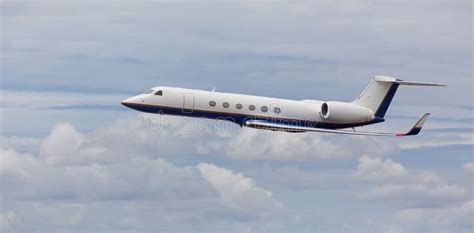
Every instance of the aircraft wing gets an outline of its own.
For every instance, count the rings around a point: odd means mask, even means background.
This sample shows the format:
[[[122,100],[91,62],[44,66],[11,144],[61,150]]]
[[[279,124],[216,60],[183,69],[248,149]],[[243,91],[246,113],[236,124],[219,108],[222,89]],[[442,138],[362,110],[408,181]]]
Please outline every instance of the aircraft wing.
[[[249,120],[245,122],[245,125],[249,127],[265,129],[285,131],[294,132],[304,132],[308,131],[313,132],[334,133],[339,134],[360,135],[373,136],[394,136],[398,137],[416,135],[421,131],[422,127],[430,114],[426,112],[420,119],[408,132],[402,133],[397,133],[375,132],[354,131],[346,130],[337,130],[317,128],[300,126],[294,126],[275,123],[259,120]]]

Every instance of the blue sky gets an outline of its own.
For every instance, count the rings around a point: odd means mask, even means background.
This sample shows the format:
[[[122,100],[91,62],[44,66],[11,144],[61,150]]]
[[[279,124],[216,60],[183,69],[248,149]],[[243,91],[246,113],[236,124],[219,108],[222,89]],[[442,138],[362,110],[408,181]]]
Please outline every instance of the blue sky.
[[[451,1],[312,1],[295,3],[275,2],[180,2],[143,1],[137,2],[103,1],[7,1],[1,1],[1,125],[0,176],[1,180],[0,231],[5,232],[269,232],[472,232],[474,212],[473,181],[473,137],[472,2],[467,0]],[[408,128],[423,112],[431,112],[432,116],[420,136],[406,139],[394,139],[313,134],[292,134],[242,129],[214,121],[144,115],[120,106],[120,101],[154,86],[164,85],[261,95],[297,99],[352,100],[361,92],[373,76],[381,74],[408,80],[447,83],[447,88],[400,88],[387,115],[387,122],[371,129],[390,131]]]

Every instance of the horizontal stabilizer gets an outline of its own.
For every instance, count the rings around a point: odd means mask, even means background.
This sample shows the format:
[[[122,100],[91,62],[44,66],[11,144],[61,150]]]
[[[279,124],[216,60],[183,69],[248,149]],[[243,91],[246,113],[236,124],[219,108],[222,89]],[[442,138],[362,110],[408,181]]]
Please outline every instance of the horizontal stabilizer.
[[[406,81],[386,76],[375,76],[371,83],[368,86],[361,94],[358,98],[355,99],[352,103],[369,109],[373,111],[375,116],[379,118],[383,119],[388,109],[399,86],[403,85],[412,86],[424,86],[439,87],[446,86],[443,84],[436,83],[418,82]]]
[[[385,76],[376,76],[374,79],[379,82],[384,82],[395,83],[400,85],[415,86],[446,86],[445,84],[435,83],[422,82],[418,82],[406,81]]]

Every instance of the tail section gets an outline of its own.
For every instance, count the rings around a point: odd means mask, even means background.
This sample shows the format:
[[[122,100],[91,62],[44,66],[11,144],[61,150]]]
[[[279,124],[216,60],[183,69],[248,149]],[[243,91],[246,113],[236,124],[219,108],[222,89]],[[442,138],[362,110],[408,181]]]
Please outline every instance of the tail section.
[[[389,77],[380,76],[376,76],[358,98],[353,101],[353,103],[358,105],[363,106],[373,111],[375,116],[383,119],[388,108],[398,88],[399,84],[395,83],[396,79]]]
[[[354,100],[353,103],[370,109],[374,112],[375,117],[383,119],[397,90],[400,85],[421,86],[446,86],[442,84],[433,83],[413,82],[405,81],[385,76],[375,76],[374,78],[368,86],[362,93],[359,97]]]

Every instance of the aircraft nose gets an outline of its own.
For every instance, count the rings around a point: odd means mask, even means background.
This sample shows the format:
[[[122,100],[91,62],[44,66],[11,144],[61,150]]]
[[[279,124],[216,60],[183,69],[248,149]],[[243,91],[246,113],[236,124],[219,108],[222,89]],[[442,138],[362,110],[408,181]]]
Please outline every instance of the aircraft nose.
[[[131,107],[132,102],[131,104],[130,99],[131,98],[128,98],[124,100],[120,103],[123,105],[127,107]]]
[[[127,107],[132,108],[133,108],[133,106],[141,102],[138,100],[141,99],[137,96],[133,96],[135,97],[131,97],[126,99],[121,102],[121,104]]]
[[[121,104],[127,107],[138,111],[142,111],[143,109],[143,104],[145,103],[146,99],[146,95],[142,94],[139,95],[135,96],[134,96],[121,101]]]

